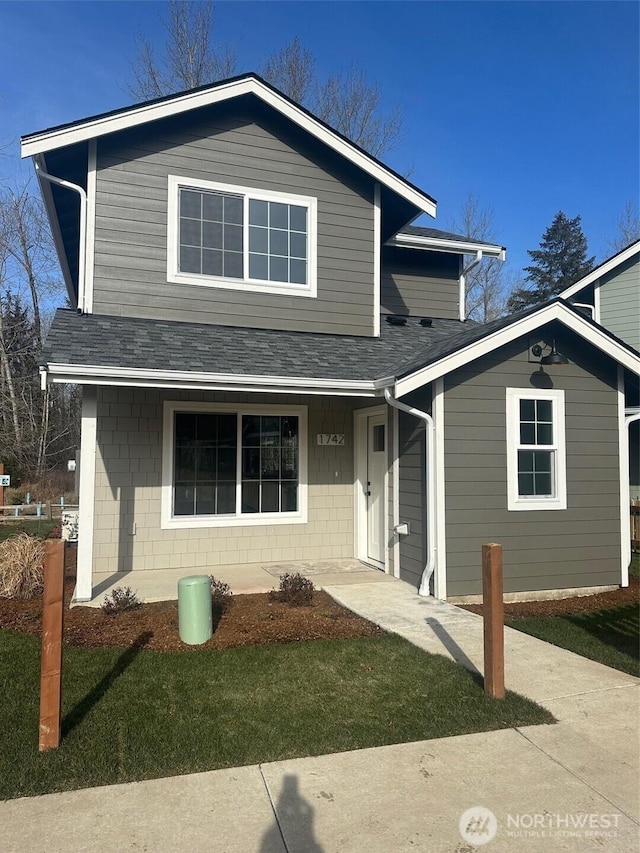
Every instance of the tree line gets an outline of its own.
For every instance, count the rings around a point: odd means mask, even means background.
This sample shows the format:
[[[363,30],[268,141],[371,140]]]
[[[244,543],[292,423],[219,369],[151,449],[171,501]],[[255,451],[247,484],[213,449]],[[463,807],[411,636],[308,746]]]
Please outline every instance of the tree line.
[[[3,187],[0,191],[0,460],[15,481],[40,479],[47,470],[62,468],[68,458],[73,458],[79,439],[79,392],[76,386],[56,385],[41,391],[39,373],[43,343],[52,315],[52,305],[60,301],[62,290],[48,225],[39,199],[26,188],[19,192]]]

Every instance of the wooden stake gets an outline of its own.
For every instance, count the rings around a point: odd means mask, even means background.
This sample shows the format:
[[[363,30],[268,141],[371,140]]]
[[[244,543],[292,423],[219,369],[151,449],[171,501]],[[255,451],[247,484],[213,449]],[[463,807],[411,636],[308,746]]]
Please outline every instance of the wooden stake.
[[[64,576],[64,542],[60,540],[46,540],[45,545],[44,578],[40,702],[39,747],[40,752],[59,747],[60,741],[62,659]]]
[[[484,691],[493,698],[503,699],[505,695],[504,676],[504,621],[502,548],[501,544],[483,544],[482,549],[483,583],[484,656]]]
[[[4,486],[0,484],[0,507],[4,507]],[[0,476],[5,474],[4,473],[4,463],[0,462]],[[4,515],[4,512],[1,514]]]

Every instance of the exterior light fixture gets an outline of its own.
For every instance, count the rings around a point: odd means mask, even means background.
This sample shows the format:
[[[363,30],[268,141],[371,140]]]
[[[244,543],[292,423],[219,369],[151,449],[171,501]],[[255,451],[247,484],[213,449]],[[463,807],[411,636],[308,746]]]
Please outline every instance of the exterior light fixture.
[[[548,354],[543,356],[543,346],[536,344],[531,348],[532,355],[537,358],[540,358],[540,364],[545,366],[552,365],[565,365],[569,364],[569,359],[558,351],[556,347],[555,338]],[[548,349],[548,343],[546,346]]]

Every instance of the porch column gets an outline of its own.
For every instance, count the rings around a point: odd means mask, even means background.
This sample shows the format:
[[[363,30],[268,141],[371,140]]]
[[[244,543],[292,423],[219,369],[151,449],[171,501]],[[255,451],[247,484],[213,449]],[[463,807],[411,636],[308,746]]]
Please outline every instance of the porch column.
[[[97,388],[93,386],[84,386],[82,392],[80,468],[79,487],[79,521],[77,563],[76,601],[90,601],[92,597],[93,552],[95,500],[95,479],[97,436]]]

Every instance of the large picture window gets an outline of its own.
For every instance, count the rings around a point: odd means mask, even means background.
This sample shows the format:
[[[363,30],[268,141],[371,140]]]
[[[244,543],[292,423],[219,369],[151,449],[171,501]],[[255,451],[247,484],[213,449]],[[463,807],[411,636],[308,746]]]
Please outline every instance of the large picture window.
[[[264,408],[218,405],[167,403],[165,407],[163,461],[163,527],[212,526],[243,524],[295,522],[306,520],[306,407],[269,406]]]
[[[226,287],[292,295],[315,296],[315,271],[316,199],[169,176],[168,261],[168,280],[182,283]]]
[[[566,474],[564,420],[564,391],[541,391],[507,388],[507,454],[508,510],[566,509]]]

